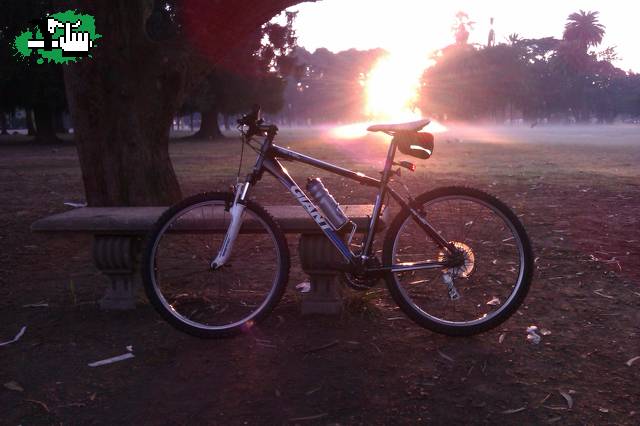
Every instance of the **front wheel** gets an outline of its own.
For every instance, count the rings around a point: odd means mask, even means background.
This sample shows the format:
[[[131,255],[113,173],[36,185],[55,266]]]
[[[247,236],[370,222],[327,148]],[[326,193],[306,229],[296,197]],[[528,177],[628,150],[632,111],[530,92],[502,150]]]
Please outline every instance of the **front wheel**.
[[[385,277],[391,295],[406,315],[423,327],[442,334],[462,336],[474,335],[495,327],[510,317],[522,303],[528,291],[533,273],[533,256],[529,240],[521,223],[512,211],[496,198],[482,191],[463,187],[445,187],[419,195],[411,206],[421,216],[448,242],[453,244],[455,251],[451,253],[434,242],[407,208],[401,210],[391,224],[385,238],[383,256],[385,266],[409,262],[449,262],[450,267],[387,273]]]
[[[231,220],[230,208],[233,201],[233,193],[209,193],[188,198],[167,210],[160,218],[149,235],[142,263],[142,274],[147,296],[154,307],[170,324],[184,332],[200,337],[224,337],[247,331],[270,312],[280,299],[285,291],[289,270],[289,253],[284,235],[274,220],[259,204],[247,200],[240,229],[230,254],[224,265],[215,269],[210,265],[219,252]]]

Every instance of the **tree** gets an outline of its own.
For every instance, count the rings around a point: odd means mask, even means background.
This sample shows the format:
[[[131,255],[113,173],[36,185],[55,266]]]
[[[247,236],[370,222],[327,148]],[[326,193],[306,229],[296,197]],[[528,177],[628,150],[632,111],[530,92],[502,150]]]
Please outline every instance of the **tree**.
[[[301,47],[295,50],[298,65],[288,80],[285,92],[285,100],[287,108],[285,112],[285,119],[292,123],[310,123],[342,122],[366,119],[365,113],[366,107],[365,84],[368,74],[379,59],[387,54],[383,49],[376,49],[361,51],[354,49],[334,53],[325,48],[320,48],[311,53]]]
[[[456,12],[456,20],[453,26],[452,25],[452,30],[454,33],[456,44],[462,45],[467,44],[470,32],[475,24],[475,22],[469,20],[468,14],[462,11]]]
[[[214,139],[222,137],[217,118],[221,112],[226,117],[243,111],[250,105],[262,99],[260,103],[266,112],[277,112],[282,106],[282,99],[284,87],[284,77],[292,71],[295,59],[291,54],[297,41],[293,27],[296,12],[285,12],[286,21],[284,25],[274,22],[269,22],[256,32],[238,49],[232,64],[223,63],[215,67],[190,95],[187,101],[193,108],[200,111],[202,119],[200,129],[191,137],[198,139]]]
[[[78,9],[95,16],[97,31],[104,36],[92,51],[93,57],[65,67],[65,79],[70,109],[75,127],[75,137],[87,200],[91,206],[126,205],[167,205],[180,199],[181,192],[169,155],[168,145],[170,125],[186,95],[205,75],[210,66],[229,59],[228,55],[272,17],[287,7],[297,4],[301,0],[264,0],[259,2],[244,0],[184,0],[179,4],[159,1],[137,0],[76,0],[71,3]],[[168,10],[177,24],[174,31],[165,31],[161,40],[150,38],[150,17],[155,7]]]
[[[570,15],[564,39],[560,40],[550,37],[535,39],[525,39],[514,33],[501,44],[479,48],[465,44],[454,44],[446,47],[434,57],[435,64],[426,70],[423,76],[420,107],[427,114],[445,114],[451,118],[472,120],[490,118],[497,120],[507,116],[513,117],[517,113],[535,122],[542,118],[566,121],[587,121],[595,119],[601,122],[612,122],[618,117],[637,117],[640,113],[640,79],[637,74],[623,72],[611,63],[618,58],[614,48],[608,48],[598,52],[588,50],[600,43],[604,34],[604,27],[597,22],[597,12],[582,12]]]
[[[605,31],[605,26],[598,22],[598,18],[599,12],[591,11],[587,12],[580,10],[579,12],[569,15],[565,28],[563,36],[564,40],[570,42],[575,42],[580,49],[586,53],[588,48],[599,45],[602,41]]]
[[[508,34],[507,40],[509,45],[514,47],[519,45],[523,40],[518,33],[513,33],[509,35]]]

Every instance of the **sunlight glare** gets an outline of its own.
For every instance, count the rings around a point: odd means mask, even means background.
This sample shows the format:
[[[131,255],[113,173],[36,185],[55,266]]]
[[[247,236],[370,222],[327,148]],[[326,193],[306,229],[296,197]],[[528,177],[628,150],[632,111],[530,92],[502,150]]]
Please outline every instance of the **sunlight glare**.
[[[389,55],[380,59],[369,73],[366,81],[367,115],[375,120],[398,121],[408,121],[421,119],[421,115],[415,104],[417,100],[421,75],[430,62],[425,56],[418,54],[413,51],[392,51]]]
[[[380,59],[368,74],[365,82],[366,94],[366,114],[370,121],[340,126],[331,130],[331,136],[341,139],[357,139],[367,135],[367,127],[374,124],[385,123],[398,123],[419,120],[423,118],[421,112],[416,106],[422,73],[428,66],[430,62],[427,55],[417,54],[415,50],[408,50],[398,49]],[[441,133],[447,131],[447,127],[436,121],[432,121],[424,130],[433,133]]]
[[[340,139],[357,139],[363,137],[367,135],[367,128],[373,123],[361,122],[345,125],[335,127],[331,129],[330,134],[333,137]]]

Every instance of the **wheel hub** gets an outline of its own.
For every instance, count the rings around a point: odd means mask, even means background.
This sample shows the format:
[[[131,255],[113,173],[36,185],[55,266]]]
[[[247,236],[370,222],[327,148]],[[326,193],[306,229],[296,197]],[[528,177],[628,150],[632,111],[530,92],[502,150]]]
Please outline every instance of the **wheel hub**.
[[[442,262],[449,261],[455,265],[445,269],[442,271],[451,274],[453,278],[459,278],[457,277],[467,278],[475,271],[475,256],[473,250],[465,243],[453,241],[455,242],[451,242],[456,249],[454,253],[450,255],[443,252],[439,253],[438,261]]]

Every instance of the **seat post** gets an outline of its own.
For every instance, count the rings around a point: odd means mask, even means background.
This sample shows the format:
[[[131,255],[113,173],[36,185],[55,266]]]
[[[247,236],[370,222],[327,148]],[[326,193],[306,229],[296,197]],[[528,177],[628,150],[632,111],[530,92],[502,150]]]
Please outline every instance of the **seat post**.
[[[392,139],[389,148],[384,168],[382,174],[381,182],[378,194],[376,196],[375,203],[373,209],[370,226],[367,235],[364,250],[365,258],[371,255],[373,239],[379,218],[386,191],[396,150],[396,143],[395,139]]]
[[[382,175],[382,181],[385,185],[388,183],[391,170],[395,156],[397,145],[395,138],[392,138],[388,151],[387,156]]]

